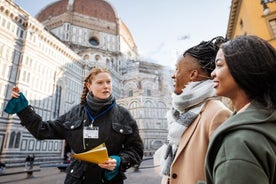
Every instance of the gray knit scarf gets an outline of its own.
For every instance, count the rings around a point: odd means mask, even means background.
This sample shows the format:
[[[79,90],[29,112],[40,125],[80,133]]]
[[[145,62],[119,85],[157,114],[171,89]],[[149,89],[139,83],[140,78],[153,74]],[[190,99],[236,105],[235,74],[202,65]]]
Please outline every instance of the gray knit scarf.
[[[182,135],[186,130],[193,122],[200,112],[206,100],[215,96],[215,93],[212,80],[207,80],[203,81],[195,82],[190,82],[183,90],[183,91],[180,95],[172,94],[172,108],[167,112],[166,116],[168,124],[168,136],[167,147],[165,153],[163,153],[164,157],[164,161],[161,164],[162,171],[161,171],[163,175],[170,176],[170,167],[173,161]]]
[[[112,95],[111,95],[106,99],[97,99],[89,92],[86,97],[86,100],[87,104],[89,107],[93,115],[97,114],[102,111],[107,107],[112,104],[115,100],[115,97]]]

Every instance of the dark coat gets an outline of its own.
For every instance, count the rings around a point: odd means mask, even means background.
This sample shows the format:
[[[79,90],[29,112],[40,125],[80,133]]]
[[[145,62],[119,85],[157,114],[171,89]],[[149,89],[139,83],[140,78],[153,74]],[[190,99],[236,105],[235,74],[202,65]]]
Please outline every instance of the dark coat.
[[[275,184],[276,182],[276,134],[276,110],[267,110],[261,105],[253,101],[247,109],[232,116],[219,127],[214,133],[210,142],[206,158],[206,174],[207,184],[216,184],[220,183],[227,184],[242,184],[246,183],[255,184]]]
[[[90,121],[85,110],[83,105],[79,104],[71,109],[71,110],[53,121],[42,121],[41,117],[37,114],[35,112],[31,106],[28,107],[19,113],[17,114],[21,120],[21,124],[27,128],[34,137],[40,140],[45,139],[65,139],[75,153],[80,153],[91,149],[104,142],[107,148],[109,156],[113,155],[120,156],[121,160],[121,166],[119,174],[110,182],[105,181],[104,173],[104,169],[100,168],[97,164],[93,164],[73,159],[70,165],[67,169],[67,176],[65,180],[65,184],[78,184],[91,183],[95,184],[106,183],[114,183],[118,184],[122,183],[125,178],[124,172],[132,166],[141,163],[143,154],[143,145],[136,122],[132,117],[128,110],[121,106],[116,104],[112,109],[96,119],[93,124],[93,126],[99,126],[99,139],[83,139],[83,127],[89,123]]]

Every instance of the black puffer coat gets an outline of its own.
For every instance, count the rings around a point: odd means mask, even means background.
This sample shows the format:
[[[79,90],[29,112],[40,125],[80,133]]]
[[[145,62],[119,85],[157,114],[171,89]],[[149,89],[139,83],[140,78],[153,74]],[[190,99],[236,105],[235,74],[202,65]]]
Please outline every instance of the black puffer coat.
[[[21,120],[21,124],[26,127],[35,138],[40,139],[65,139],[75,153],[80,153],[91,149],[104,142],[108,150],[109,156],[113,155],[120,156],[121,160],[121,165],[119,174],[115,178],[110,181],[106,181],[104,175],[104,170],[97,165],[77,160],[73,160],[67,170],[67,176],[65,180],[65,184],[83,184],[87,183],[100,184],[104,183],[117,184],[121,184],[125,178],[124,172],[131,166],[141,163],[143,154],[143,144],[139,135],[139,131],[135,120],[133,119],[128,110],[117,104],[111,109],[94,121],[93,125],[99,127],[99,139],[83,139],[83,128],[90,121],[83,105],[79,104],[71,109],[71,110],[53,121],[42,121],[41,117],[37,114],[35,112],[31,106],[26,108],[17,114]]]

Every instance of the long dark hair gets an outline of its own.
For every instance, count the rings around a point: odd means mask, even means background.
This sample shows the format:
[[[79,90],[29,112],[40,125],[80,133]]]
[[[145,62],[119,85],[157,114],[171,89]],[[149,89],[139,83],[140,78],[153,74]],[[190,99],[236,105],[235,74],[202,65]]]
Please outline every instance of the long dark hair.
[[[246,93],[251,100],[255,100],[262,104],[266,107],[270,109],[276,108],[276,52],[275,48],[267,42],[261,38],[251,35],[246,36],[240,36],[221,45],[222,51],[223,49],[225,59],[231,73],[231,74],[237,83]]]

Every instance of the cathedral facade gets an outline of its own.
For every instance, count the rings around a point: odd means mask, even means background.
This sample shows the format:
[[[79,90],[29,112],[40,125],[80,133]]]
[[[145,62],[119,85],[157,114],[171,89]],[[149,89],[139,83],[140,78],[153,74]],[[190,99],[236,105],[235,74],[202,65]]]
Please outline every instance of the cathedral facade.
[[[118,103],[129,109],[136,120],[145,146],[145,156],[150,156],[166,140],[167,126],[165,115],[170,106],[171,100],[171,69],[151,62],[140,60],[138,50],[134,40],[129,30],[110,3],[104,0],[60,0],[47,6],[34,17],[10,0],[0,0],[0,114],[0,157],[11,166],[20,163],[28,154],[33,153],[39,162],[47,162],[58,160],[63,157],[65,142],[61,140],[36,140],[21,124],[17,116],[8,114],[2,111],[9,100],[11,88],[16,85],[22,90],[31,104],[41,116],[45,120],[57,118],[79,102],[83,87],[83,80],[89,70],[96,66],[107,67],[111,71],[113,79],[113,93]]]

